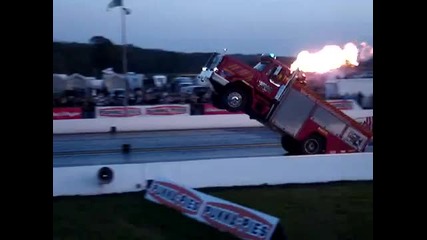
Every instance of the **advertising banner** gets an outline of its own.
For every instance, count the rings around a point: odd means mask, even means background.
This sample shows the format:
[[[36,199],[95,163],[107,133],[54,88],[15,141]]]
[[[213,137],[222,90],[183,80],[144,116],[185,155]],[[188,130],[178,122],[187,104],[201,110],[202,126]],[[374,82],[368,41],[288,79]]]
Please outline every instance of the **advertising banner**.
[[[143,108],[140,106],[129,106],[125,107],[123,106],[107,106],[105,107],[96,107],[96,118],[112,118],[133,117],[138,117],[142,116],[143,112]]]
[[[169,105],[163,105],[129,106],[114,106],[96,107],[96,118],[108,118],[139,117],[160,116],[183,115],[190,115],[190,105],[186,104],[181,105],[177,104],[171,104]]]
[[[209,195],[203,193],[165,180],[149,180],[146,188],[145,199],[174,209],[180,212],[184,215],[195,220],[211,226],[221,231],[230,233],[241,239],[254,240],[271,240],[274,232],[275,239],[285,239],[284,235],[276,232],[282,229],[279,225],[279,219],[273,216]]]
[[[144,116],[160,116],[181,115],[190,115],[190,105],[188,104],[167,104],[163,105],[157,105],[143,106],[144,110]]]
[[[82,117],[82,109],[77,107],[62,107],[60,108],[53,108],[53,120],[57,120],[74,119],[81,119]]]

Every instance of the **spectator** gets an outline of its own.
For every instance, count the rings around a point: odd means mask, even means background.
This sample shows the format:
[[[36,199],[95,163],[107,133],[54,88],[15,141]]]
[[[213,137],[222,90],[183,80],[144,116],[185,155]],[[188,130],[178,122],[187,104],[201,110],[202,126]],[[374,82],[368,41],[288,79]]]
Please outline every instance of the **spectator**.
[[[83,116],[83,118],[94,118],[95,108],[95,104],[93,100],[89,98],[88,98],[83,102],[82,106]]]
[[[138,105],[143,105],[144,103],[143,95],[142,90],[137,90],[135,93],[135,103],[133,104]]]

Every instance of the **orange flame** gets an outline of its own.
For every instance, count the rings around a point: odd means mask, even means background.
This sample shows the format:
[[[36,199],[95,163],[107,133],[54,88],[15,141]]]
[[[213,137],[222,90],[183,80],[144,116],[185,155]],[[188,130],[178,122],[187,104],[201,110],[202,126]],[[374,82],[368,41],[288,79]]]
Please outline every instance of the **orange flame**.
[[[373,56],[373,48],[364,42],[360,44],[360,48],[358,48],[356,44],[352,43],[348,43],[342,48],[337,45],[327,45],[323,47],[320,51],[311,53],[306,50],[302,51],[297,55],[297,59],[292,63],[291,68],[292,72],[298,68],[302,71],[306,72],[319,73],[326,73],[332,70],[338,69],[343,66],[359,66],[359,60],[363,61],[368,59]]]

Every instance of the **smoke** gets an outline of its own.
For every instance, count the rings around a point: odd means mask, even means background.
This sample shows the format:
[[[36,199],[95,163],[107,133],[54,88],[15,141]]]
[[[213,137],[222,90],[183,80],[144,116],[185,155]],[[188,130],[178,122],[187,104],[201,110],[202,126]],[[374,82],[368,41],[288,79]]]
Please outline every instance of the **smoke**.
[[[346,76],[346,72],[344,70],[340,69],[336,69],[334,70],[333,70],[325,74],[325,77],[328,79],[337,79],[344,78]]]
[[[306,73],[306,80],[312,84],[320,86],[320,85],[324,85],[325,81],[327,80],[336,79],[340,79],[345,78],[347,74],[346,74],[345,70],[339,69],[335,69],[325,73]]]
[[[363,62],[369,60],[373,57],[373,47],[366,43],[367,42],[362,42],[360,45],[358,60],[359,62]]]

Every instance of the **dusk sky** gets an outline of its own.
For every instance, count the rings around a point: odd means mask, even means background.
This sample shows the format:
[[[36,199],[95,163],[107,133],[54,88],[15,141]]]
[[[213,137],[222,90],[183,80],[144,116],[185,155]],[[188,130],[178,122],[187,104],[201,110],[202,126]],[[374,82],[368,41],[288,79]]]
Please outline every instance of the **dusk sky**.
[[[278,55],[295,55],[302,50],[310,50],[320,48],[326,44],[335,44],[342,45],[349,41],[358,42],[366,41],[372,46],[373,32],[373,0],[124,0],[125,6],[131,9],[131,14],[126,17],[128,43],[139,47],[188,52],[205,52],[220,51],[226,47],[230,53],[242,53],[246,54],[272,52]],[[94,35],[101,35],[110,39],[115,43],[121,44],[120,13],[118,8],[107,11],[107,5],[112,0],[53,0],[53,34],[54,40],[63,41],[86,42]]]

